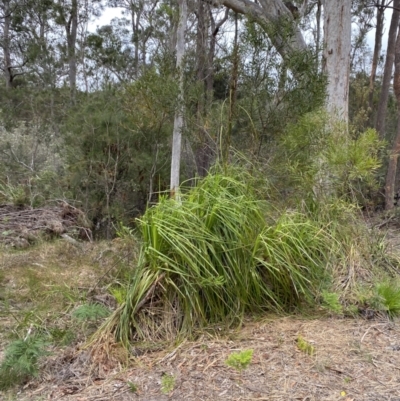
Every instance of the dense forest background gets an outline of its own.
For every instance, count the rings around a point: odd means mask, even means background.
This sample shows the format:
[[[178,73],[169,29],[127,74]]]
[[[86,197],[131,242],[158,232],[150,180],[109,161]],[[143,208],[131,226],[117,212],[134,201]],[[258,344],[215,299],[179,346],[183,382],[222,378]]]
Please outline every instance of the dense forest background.
[[[183,60],[177,65],[178,31],[182,1],[174,0],[0,0],[1,89],[0,94],[0,202],[35,207],[63,200],[84,210],[100,237],[112,238],[119,223],[130,225],[149,205],[158,201],[160,194],[170,189],[172,135],[178,109],[182,115],[182,138],[180,178],[184,186],[191,187],[198,177],[204,177],[214,164],[236,163],[257,170],[267,197],[290,204],[292,200],[315,194],[316,177],[321,169],[319,153],[328,152],[330,182],[345,197],[350,197],[367,211],[383,205],[388,168],[390,149],[396,146],[397,104],[392,85],[392,74],[400,53],[398,1],[353,0],[352,7],[351,66],[349,76],[349,137],[354,146],[341,147],[341,142],[324,135],[326,120],[323,109],[326,97],[327,75],[324,66],[323,2],[319,0],[281,3],[290,17],[264,27],[253,15],[245,15],[226,2],[188,1]],[[300,30],[307,43],[307,52],[284,58],[276,40],[290,42],[294,28]],[[96,21],[113,7],[121,8],[124,15],[93,31]],[[387,49],[382,49],[382,35],[391,22]],[[369,32],[376,32],[373,50],[366,42]],[[385,207],[393,207],[394,186]],[[394,9],[391,21],[385,20],[391,13],[384,12],[389,9]],[[377,154],[382,162],[374,162]],[[378,136],[370,129],[377,128]]]

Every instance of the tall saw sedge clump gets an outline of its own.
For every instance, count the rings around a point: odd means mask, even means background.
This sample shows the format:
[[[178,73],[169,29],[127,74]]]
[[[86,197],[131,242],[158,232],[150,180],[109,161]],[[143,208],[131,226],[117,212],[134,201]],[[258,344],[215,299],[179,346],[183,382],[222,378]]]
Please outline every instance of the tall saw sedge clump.
[[[252,176],[232,170],[229,175],[211,174],[178,200],[164,199],[156,206],[147,210],[140,222],[143,240],[140,259],[125,301],[100,330],[97,337],[104,333],[114,333],[117,341],[124,342],[174,338],[178,335],[188,335],[198,328],[215,324],[239,324],[245,312],[259,312],[266,309],[281,309],[305,299],[312,299],[317,279],[322,273],[326,256],[330,247],[328,239],[322,230],[313,226],[303,215],[296,214],[280,218],[270,226],[266,226],[266,216],[276,213],[266,202],[257,199],[252,187]]]
[[[328,276],[327,263],[332,252],[337,246],[335,239],[328,233],[305,215],[297,212],[287,212],[279,217],[274,225],[266,226],[257,238],[253,258],[257,261],[259,274],[263,281],[267,283],[272,295],[270,300],[276,303],[276,300],[285,305],[295,305],[302,300],[312,303],[316,293],[320,291],[320,287]]]
[[[254,244],[264,225],[263,204],[255,199],[252,189],[244,182],[232,177],[217,174],[208,176],[179,200],[164,199],[155,207],[148,210],[140,221],[143,240],[143,246],[139,265],[125,304],[116,323],[117,339],[127,342],[132,335],[136,340],[174,338],[178,333],[187,334],[200,327],[221,322],[238,323],[247,307],[259,308],[266,303],[266,294],[268,290],[258,278],[252,255]]]

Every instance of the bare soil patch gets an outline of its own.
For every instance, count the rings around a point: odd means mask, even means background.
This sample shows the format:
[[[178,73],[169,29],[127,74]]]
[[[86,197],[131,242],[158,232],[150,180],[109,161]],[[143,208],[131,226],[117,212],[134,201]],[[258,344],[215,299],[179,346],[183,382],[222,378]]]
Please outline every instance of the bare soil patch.
[[[195,342],[184,342],[174,348],[134,357],[134,348],[130,357],[130,366],[126,369],[116,362],[116,353],[98,364],[94,364],[87,351],[76,353],[70,349],[52,357],[41,380],[30,384],[17,396],[19,401],[44,399],[73,401],[130,400],[154,401],[163,400],[273,400],[334,401],[338,400],[355,401],[400,401],[400,327],[398,323],[385,320],[340,319],[336,318],[305,319],[272,317],[262,322],[249,322],[239,331],[224,334],[222,338],[203,338]],[[254,349],[253,361],[241,374],[224,363],[231,353],[247,349]],[[299,335],[315,347],[315,356],[307,355],[297,347],[297,339]],[[162,393],[162,377],[167,374],[174,377],[173,390],[167,394]],[[127,383],[133,383],[138,389],[133,393]]]

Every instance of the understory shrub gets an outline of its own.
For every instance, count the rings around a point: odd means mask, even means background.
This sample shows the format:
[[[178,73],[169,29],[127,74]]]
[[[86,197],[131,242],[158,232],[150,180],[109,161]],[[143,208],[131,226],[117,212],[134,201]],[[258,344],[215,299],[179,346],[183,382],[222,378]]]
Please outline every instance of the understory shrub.
[[[197,328],[215,324],[239,324],[245,312],[260,312],[268,309],[281,310],[313,301],[327,272],[327,260],[338,245],[323,227],[316,224],[304,214],[295,211],[281,215],[272,206],[255,195],[253,180],[249,174],[232,169],[229,174],[212,173],[177,199],[163,199],[156,206],[149,208],[140,221],[143,242],[140,259],[125,301],[99,331],[113,331],[118,341],[140,340],[173,338],[180,334],[192,334]]]
[[[31,377],[36,377],[39,372],[38,363],[40,358],[49,354],[46,348],[48,344],[43,338],[36,336],[32,336],[25,339],[20,339],[13,342],[6,348],[4,358],[0,366],[0,390],[5,390],[17,384],[21,384]]]

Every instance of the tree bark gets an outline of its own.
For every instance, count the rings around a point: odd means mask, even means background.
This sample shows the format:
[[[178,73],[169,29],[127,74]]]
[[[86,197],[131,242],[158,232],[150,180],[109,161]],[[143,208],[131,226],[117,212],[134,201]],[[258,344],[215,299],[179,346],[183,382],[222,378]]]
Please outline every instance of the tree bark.
[[[317,59],[319,63],[320,58],[321,42],[321,37],[320,39],[321,33],[321,14],[322,5],[321,0],[317,0],[316,23],[316,47]],[[318,67],[320,66],[319,64]]]
[[[208,66],[207,63],[207,51],[209,24],[208,16],[206,12],[206,4],[200,0],[198,1],[197,16],[196,53],[197,80],[201,85],[200,94],[197,105],[198,144],[196,147],[196,152],[195,156],[196,162],[197,172],[200,177],[205,177],[207,173],[209,166],[210,153],[208,136],[203,127],[207,114],[207,90],[206,83]]]
[[[398,32],[396,41],[394,54],[395,58],[394,63],[395,67],[394,78],[393,83],[394,91],[397,101],[398,117],[397,128],[397,132],[392,146],[392,150],[390,155],[386,179],[385,192],[385,209],[388,210],[392,209],[394,206],[394,199],[395,185],[397,166],[398,160],[400,153],[400,31]]]
[[[210,8],[208,8],[211,28],[211,33],[209,47],[207,65],[208,70],[206,76],[207,99],[207,103],[210,107],[213,99],[214,73],[214,60],[217,40],[217,36],[220,29],[227,20],[228,20],[229,10],[227,7],[225,14],[220,20],[216,21],[215,20]]]
[[[185,49],[185,31],[187,23],[187,0],[179,0],[179,22],[177,32],[176,57],[176,65],[179,75],[179,95],[177,108],[175,112],[172,146],[172,153],[170,185],[171,196],[175,196],[178,190],[180,182],[180,169],[181,149],[183,122],[183,110],[184,88],[184,81],[183,60]]]
[[[327,109],[330,114],[335,114],[344,121],[348,122],[348,106],[349,84],[351,37],[351,0],[324,0],[324,47],[323,70],[328,75],[327,100]],[[294,20],[293,16],[282,0],[259,0],[257,3],[249,0],[219,0],[222,4],[238,13],[244,14],[258,23],[263,27],[269,36],[271,41],[284,60],[288,60],[294,54],[306,51],[306,45],[300,29]],[[293,22],[289,34],[284,20]]]
[[[198,104],[197,115],[198,133],[199,143],[195,150],[195,157],[197,173],[201,178],[206,176],[216,154],[216,143],[204,127],[204,123],[211,110],[213,101],[214,77],[214,62],[218,32],[224,23],[228,20],[229,8],[226,8],[224,15],[216,21],[209,4],[205,4],[203,0],[199,0],[197,15],[198,19],[196,56],[197,64],[197,80],[202,83],[201,91],[202,91],[200,100]]]
[[[132,33],[134,46],[134,62],[135,78],[138,78],[139,74],[139,51],[140,47],[139,38],[140,33],[139,32],[140,27],[139,23],[140,21],[141,13],[140,11],[136,11],[136,8],[134,4],[130,3]]]
[[[382,43],[382,39],[384,24],[384,14],[386,7],[386,0],[380,0],[377,6],[376,23],[375,40],[371,71],[369,83],[368,106],[368,114],[371,115],[373,108],[373,99],[376,74],[379,59],[381,52]]]
[[[76,90],[77,62],[76,57],[76,45],[78,22],[78,0],[72,0],[71,7],[70,15],[65,27],[66,30],[67,42],[68,62],[69,66],[69,79],[71,102],[75,104]]]
[[[259,0],[257,3],[249,0],[220,0],[220,3],[231,9],[237,13],[246,15],[262,26],[269,35],[270,39],[274,46],[283,58],[290,57],[293,53],[305,51],[307,47],[300,29],[294,22],[294,17],[282,0]],[[278,29],[284,19],[288,21],[293,21],[292,30],[288,32],[287,29]]]
[[[381,139],[385,138],[385,124],[390,85],[391,83],[393,66],[395,55],[396,40],[399,23],[400,11],[400,0],[393,0],[393,12],[388,37],[388,41],[384,71],[380,96],[379,101],[377,118],[375,127],[378,132]]]
[[[10,41],[10,28],[11,20],[10,1],[6,0],[2,3],[4,4],[4,9],[3,7],[4,12],[3,35],[3,41],[4,63],[5,85],[7,90],[12,89],[12,83],[13,79],[11,58]]]
[[[229,98],[229,102],[228,121],[226,133],[225,138],[221,138],[221,158],[224,165],[228,165],[229,159],[229,154],[231,142],[234,116],[236,107],[237,95],[238,74],[239,62],[238,35],[239,35],[238,26],[238,15],[236,12],[235,17],[235,25],[233,46],[232,55],[232,71],[230,83]]]
[[[334,115],[346,122],[348,121],[348,107],[349,85],[350,62],[351,42],[351,1],[347,0],[325,0],[324,5],[324,45],[323,70],[327,75],[328,79],[327,92],[327,110],[330,115]]]

